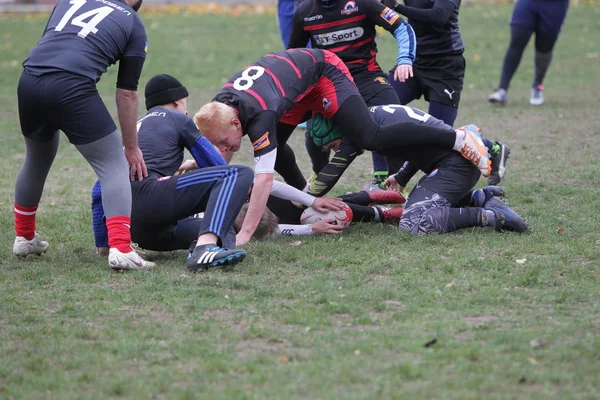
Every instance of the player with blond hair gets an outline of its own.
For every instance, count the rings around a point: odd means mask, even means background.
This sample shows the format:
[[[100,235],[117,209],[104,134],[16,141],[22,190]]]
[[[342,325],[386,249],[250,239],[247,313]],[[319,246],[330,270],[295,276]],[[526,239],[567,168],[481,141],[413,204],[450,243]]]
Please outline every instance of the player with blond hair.
[[[365,103],[357,89],[347,68],[336,55],[328,51],[313,49],[294,49],[269,54],[233,75],[210,103],[202,107],[193,118],[204,136],[222,151],[238,151],[243,135],[248,135],[252,143],[255,160],[255,183],[247,215],[241,230],[237,236],[237,244],[243,244],[249,240],[256,228],[265,208],[275,172],[279,172],[287,183],[302,190],[306,183],[296,163],[292,151],[286,143],[297,124],[309,118],[311,113],[317,112],[336,122],[354,144],[363,149],[379,151],[399,147],[432,145],[458,151],[471,161],[487,176],[490,168],[487,151],[476,134],[466,131],[420,125],[411,121],[382,126],[374,122]]]

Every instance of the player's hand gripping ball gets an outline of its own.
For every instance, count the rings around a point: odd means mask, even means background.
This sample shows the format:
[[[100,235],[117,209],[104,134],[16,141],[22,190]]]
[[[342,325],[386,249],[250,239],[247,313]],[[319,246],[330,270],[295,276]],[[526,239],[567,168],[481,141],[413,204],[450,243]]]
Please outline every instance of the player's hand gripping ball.
[[[317,211],[312,208],[307,208],[302,214],[300,220],[301,224],[312,224],[319,221],[324,220],[333,220],[335,224],[346,226],[350,224],[353,217],[353,213],[351,209],[348,205],[344,204],[343,209],[338,211],[331,211],[323,213]]]

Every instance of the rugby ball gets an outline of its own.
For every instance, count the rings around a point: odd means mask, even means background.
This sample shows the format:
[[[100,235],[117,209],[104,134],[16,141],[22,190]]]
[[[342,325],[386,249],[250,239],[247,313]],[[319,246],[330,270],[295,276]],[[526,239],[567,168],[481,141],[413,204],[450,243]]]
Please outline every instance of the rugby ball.
[[[353,217],[353,213],[351,209],[348,205],[344,204],[344,208],[339,211],[331,211],[323,213],[317,211],[311,207],[304,210],[301,216],[300,220],[301,224],[313,224],[319,221],[324,220],[334,220],[333,224],[338,224],[344,226],[348,226],[351,222]]]

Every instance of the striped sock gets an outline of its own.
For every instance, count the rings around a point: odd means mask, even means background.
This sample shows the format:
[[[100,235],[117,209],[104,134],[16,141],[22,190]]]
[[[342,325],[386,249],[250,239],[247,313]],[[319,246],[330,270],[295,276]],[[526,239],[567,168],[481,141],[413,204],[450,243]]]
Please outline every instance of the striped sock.
[[[17,236],[21,236],[28,240],[32,240],[35,236],[36,222],[36,214],[38,207],[38,205],[31,207],[24,207],[14,203],[14,221],[15,231]]]
[[[109,247],[114,248],[123,253],[128,253],[132,251],[131,244],[131,237],[130,228],[131,218],[124,216],[114,216],[106,219],[106,224],[108,232],[108,237]]]

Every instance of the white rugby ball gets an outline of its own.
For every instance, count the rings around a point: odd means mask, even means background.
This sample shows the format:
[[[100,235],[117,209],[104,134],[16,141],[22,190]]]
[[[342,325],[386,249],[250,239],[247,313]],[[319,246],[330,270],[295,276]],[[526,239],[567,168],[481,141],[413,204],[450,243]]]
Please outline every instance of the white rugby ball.
[[[331,211],[323,213],[317,211],[311,207],[304,210],[301,216],[300,220],[301,224],[313,224],[319,221],[324,220],[334,220],[334,223],[344,226],[349,225],[351,222],[353,217],[353,213],[350,207],[345,204],[343,209],[339,211]]]

